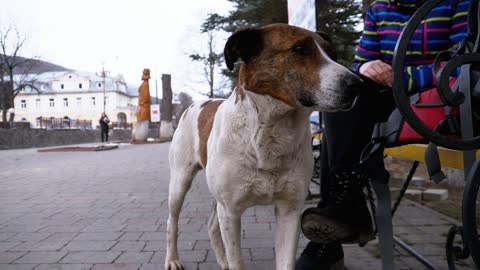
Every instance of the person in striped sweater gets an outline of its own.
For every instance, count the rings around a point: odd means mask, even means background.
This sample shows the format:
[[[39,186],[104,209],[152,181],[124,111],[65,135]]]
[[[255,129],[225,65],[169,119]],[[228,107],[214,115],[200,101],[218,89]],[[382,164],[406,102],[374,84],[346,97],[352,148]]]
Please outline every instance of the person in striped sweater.
[[[364,29],[354,58],[353,69],[366,79],[363,87],[371,90],[361,92],[354,107],[348,112],[324,113],[324,140],[322,152],[322,201],[318,206],[305,210],[302,216],[302,229],[306,237],[311,240],[296,263],[296,270],[314,270],[343,269],[343,254],[342,243],[355,243],[364,244],[374,238],[371,216],[366,204],[363,188],[367,178],[358,167],[362,151],[369,142],[376,123],[385,122],[395,105],[391,91],[392,81],[392,66],[393,52],[401,32],[412,15],[425,0],[377,0],[370,5],[364,21]],[[466,37],[467,21],[467,13],[470,0],[444,0],[431,11],[418,27],[411,40],[405,61],[404,78],[407,92],[414,93],[433,87],[435,83],[432,66],[435,57],[442,51],[449,49]]]

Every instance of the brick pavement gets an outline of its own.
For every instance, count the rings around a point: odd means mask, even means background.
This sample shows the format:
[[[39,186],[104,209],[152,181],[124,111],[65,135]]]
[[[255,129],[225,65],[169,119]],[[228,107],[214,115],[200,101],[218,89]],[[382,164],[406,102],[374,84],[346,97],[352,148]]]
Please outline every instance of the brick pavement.
[[[169,143],[141,145],[121,145],[119,149],[101,152],[51,153],[37,153],[35,149],[0,151],[0,270],[27,269],[43,270],[56,269],[91,269],[95,270],[106,269],[163,269],[168,189],[168,160],[167,155]],[[197,177],[188,195],[180,218],[179,254],[187,269],[218,270],[209,242],[206,225],[212,205],[212,199],[207,190],[203,173]],[[400,208],[398,216],[395,220],[397,234],[404,240],[417,246],[442,269],[447,269],[446,264],[443,260],[445,235],[452,220],[408,201]],[[256,207],[246,211],[242,223],[242,252],[248,269],[274,269],[273,230],[275,226],[272,209],[268,207]],[[347,267],[351,270],[381,269],[378,257],[378,244],[372,243],[363,248],[345,245]],[[397,263],[400,269],[424,269],[403,251],[397,251]],[[307,241],[302,237],[299,246],[299,254]]]

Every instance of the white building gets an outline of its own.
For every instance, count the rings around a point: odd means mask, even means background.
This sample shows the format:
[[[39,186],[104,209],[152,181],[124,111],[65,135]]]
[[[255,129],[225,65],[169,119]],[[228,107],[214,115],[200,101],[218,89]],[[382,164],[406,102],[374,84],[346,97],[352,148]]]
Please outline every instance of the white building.
[[[129,89],[122,75],[114,76],[107,76],[104,83],[104,79],[97,74],[93,73],[74,71],[66,72],[48,72],[29,75],[35,79],[35,86],[38,91],[31,88],[27,88],[21,91],[15,98],[15,121],[25,120],[30,122],[33,127],[37,127],[37,118],[41,117],[46,118],[65,118],[87,120],[92,120],[93,126],[97,125],[101,114],[104,110],[103,100],[105,95],[105,112],[112,122],[131,123],[135,121],[138,101],[138,89]]]

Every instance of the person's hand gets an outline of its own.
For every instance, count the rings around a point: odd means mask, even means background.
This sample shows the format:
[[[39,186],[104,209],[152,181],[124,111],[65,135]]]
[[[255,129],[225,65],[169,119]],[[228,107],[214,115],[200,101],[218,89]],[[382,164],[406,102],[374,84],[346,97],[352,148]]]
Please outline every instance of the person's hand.
[[[392,67],[388,64],[380,60],[375,60],[373,61],[367,62],[362,65],[359,70],[360,74],[361,74],[371,79],[380,84],[390,87],[392,87]]]

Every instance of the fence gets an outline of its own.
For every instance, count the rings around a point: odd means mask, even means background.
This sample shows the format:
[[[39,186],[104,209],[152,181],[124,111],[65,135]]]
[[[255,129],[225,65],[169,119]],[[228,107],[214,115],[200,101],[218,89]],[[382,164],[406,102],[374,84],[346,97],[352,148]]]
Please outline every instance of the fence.
[[[30,122],[14,122],[13,128],[22,129],[29,129],[30,127]],[[8,122],[0,122],[0,128],[6,129],[10,128],[10,123]]]
[[[36,119],[36,128],[45,129],[92,129],[92,121],[90,120],[73,119],[67,118],[46,118],[40,117]]]
[[[121,121],[119,122],[113,122],[111,123],[111,127],[115,129],[132,129],[132,123],[129,123]]]

